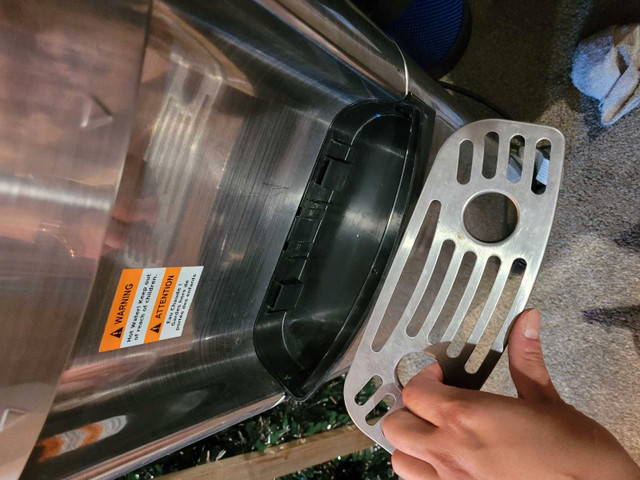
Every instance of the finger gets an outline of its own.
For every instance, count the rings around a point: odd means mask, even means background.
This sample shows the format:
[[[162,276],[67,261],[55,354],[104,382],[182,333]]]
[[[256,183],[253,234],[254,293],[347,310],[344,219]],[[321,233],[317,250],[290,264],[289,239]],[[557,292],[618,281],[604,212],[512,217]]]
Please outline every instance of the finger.
[[[107,229],[104,244],[111,249],[118,249],[124,246],[126,239],[127,229],[126,225],[122,222],[115,219],[112,219]]]
[[[434,362],[428,366],[423,369],[419,374],[421,374],[426,377],[430,377],[431,379],[442,383],[444,379],[444,374],[442,368],[438,362]]]
[[[150,225],[154,224],[158,211],[158,202],[153,196],[149,196],[142,198],[138,198],[131,202],[116,202],[112,211],[112,216],[116,219],[122,222],[129,223],[140,221],[145,221]]]
[[[394,471],[404,480],[437,480],[439,477],[435,469],[430,464],[419,459],[406,454],[399,450],[396,450],[392,455],[392,466]]]
[[[433,438],[437,428],[413,414],[405,409],[401,409],[384,417],[382,421],[382,428],[385,438],[396,448],[410,455],[418,458],[425,459],[426,451],[426,447],[434,442]]]
[[[409,381],[402,392],[403,403],[407,409],[420,418],[437,426],[443,427],[453,422],[460,423],[466,415],[462,410],[471,410],[470,400],[479,393],[448,386],[443,384],[443,371],[439,364],[434,363],[420,372]]]
[[[467,437],[467,432],[462,432],[462,437],[455,441],[456,435],[452,436],[447,430],[437,427],[421,419],[405,409],[401,409],[385,417],[382,426],[384,435],[396,449],[431,466],[438,472],[440,468],[447,472],[464,472],[461,462],[460,454],[465,443],[463,439]],[[462,478],[471,478],[466,476]]]
[[[521,398],[534,401],[557,402],[562,401],[551,381],[544,359],[540,339],[540,312],[535,309],[529,309],[520,314],[513,327],[510,334],[508,351],[511,376],[518,393]]]

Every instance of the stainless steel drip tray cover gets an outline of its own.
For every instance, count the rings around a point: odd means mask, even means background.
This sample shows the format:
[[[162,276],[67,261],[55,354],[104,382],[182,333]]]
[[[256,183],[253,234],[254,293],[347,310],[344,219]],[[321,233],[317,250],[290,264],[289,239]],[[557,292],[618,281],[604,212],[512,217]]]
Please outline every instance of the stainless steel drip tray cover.
[[[443,367],[446,383],[469,388],[480,388],[494,367],[505,347],[508,330],[514,319],[524,308],[535,281],[548,239],[556,206],[563,168],[564,136],[555,128],[503,120],[483,120],[465,126],[454,133],[441,148],[411,218],[401,244],[389,269],[345,383],[345,403],[354,423],[366,434],[390,452],[394,449],[383,436],[380,419],[372,418],[381,402],[389,408],[387,414],[402,407],[401,387],[397,368],[404,357],[421,351],[435,356]],[[482,205],[500,205],[498,220],[487,218],[482,211]]]

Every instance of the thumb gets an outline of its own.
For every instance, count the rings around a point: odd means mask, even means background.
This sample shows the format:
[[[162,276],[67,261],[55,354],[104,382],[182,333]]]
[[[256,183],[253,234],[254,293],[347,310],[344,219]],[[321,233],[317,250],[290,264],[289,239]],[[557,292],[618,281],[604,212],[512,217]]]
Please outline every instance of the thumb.
[[[561,398],[553,385],[546,367],[542,351],[540,339],[540,312],[536,309],[528,309],[519,315],[510,333],[508,350],[510,373],[519,396],[524,399],[541,402],[562,402]]]
[[[420,374],[422,376],[431,378],[431,379],[441,383],[443,382],[444,375],[443,370],[439,363],[437,361],[424,368]]]
[[[414,384],[419,384],[425,382],[434,382],[442,383],[444,375],[443,371],[437,360],[432,363],[424,368],[412,377],[407,383],[406,388],[410,383]]]

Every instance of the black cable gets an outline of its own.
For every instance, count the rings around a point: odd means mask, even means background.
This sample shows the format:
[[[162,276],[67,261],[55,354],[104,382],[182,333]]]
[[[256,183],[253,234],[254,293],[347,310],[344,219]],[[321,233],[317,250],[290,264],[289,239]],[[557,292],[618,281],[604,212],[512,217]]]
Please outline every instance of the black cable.
[[[481,96],[471,91],[459,86],[448,83],[443,81],[439,81],[440,85],[444,88],[454,92],[468,97],[482,104],[489,109],[493,111],[503,118],[508,120],[512,120],[511,116],[506,113],[503,109]]]

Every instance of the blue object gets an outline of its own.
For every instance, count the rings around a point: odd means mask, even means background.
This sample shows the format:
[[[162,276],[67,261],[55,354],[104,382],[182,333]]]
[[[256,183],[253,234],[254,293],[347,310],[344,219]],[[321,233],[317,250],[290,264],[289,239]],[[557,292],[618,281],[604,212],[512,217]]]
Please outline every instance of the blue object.
[[[458,60],[465,48],[469,29],[463,20],[465,16],[465,6],[463,0],[412,0],[401,15],[384,28],[385,32],[397,42],[399,46],[419,64],[428,71],[439,70],[448,70]]]

